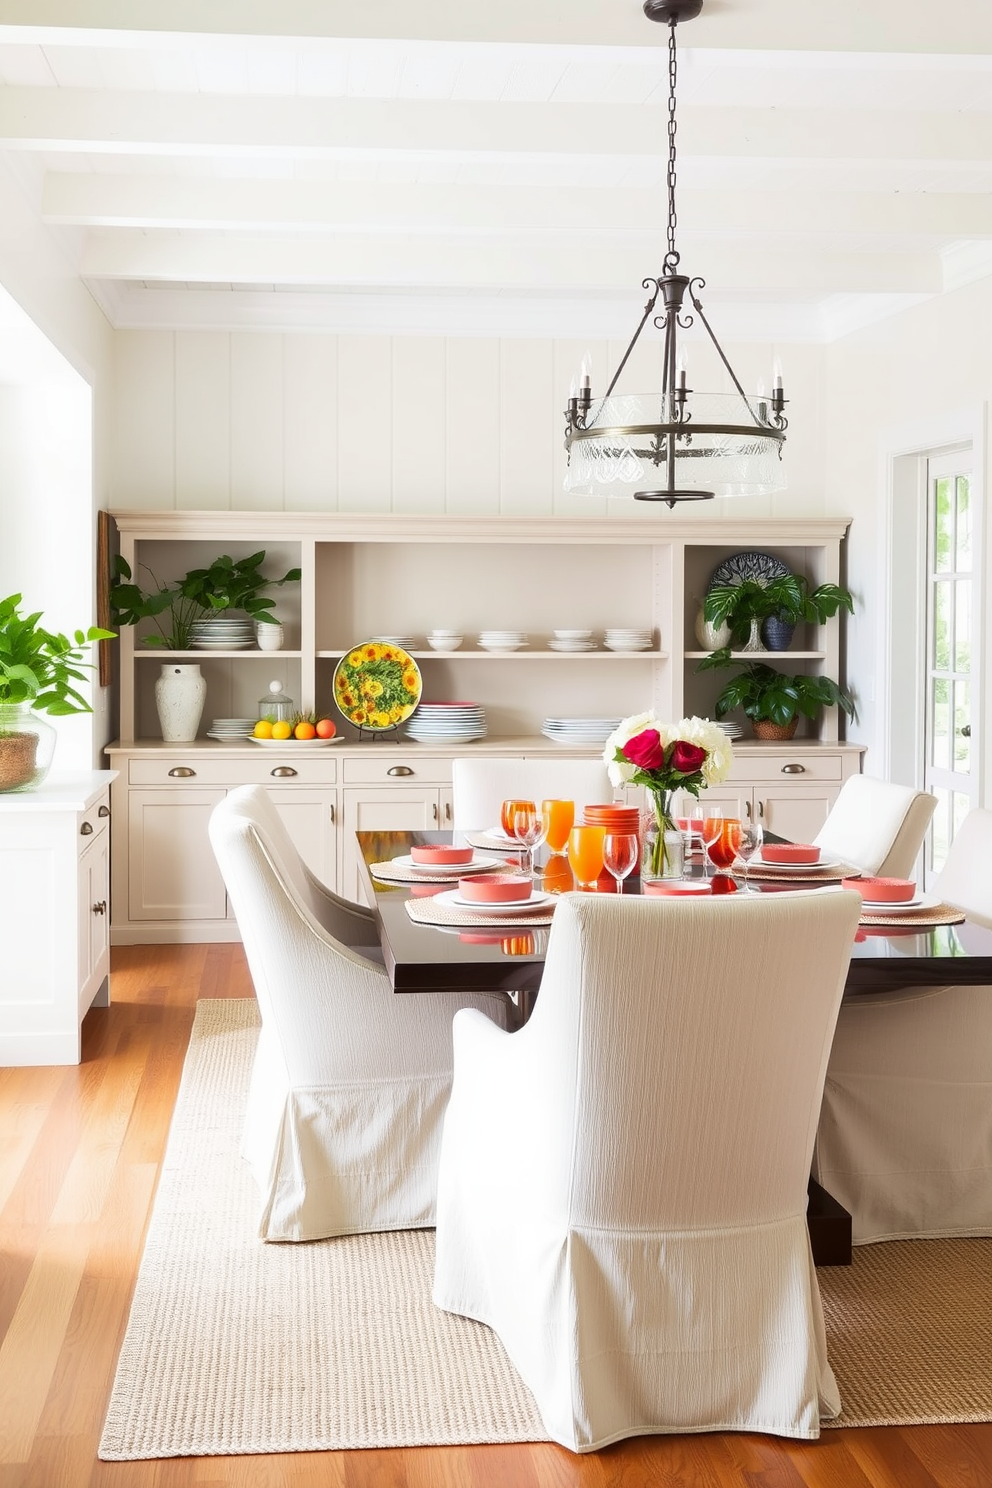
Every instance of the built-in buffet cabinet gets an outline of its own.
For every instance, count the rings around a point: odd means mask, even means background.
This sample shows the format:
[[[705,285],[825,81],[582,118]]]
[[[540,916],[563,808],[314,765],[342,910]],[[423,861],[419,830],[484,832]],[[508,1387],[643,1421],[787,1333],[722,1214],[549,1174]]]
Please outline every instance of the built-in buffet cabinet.
[[[237,930],[207,840],[206,825],[215,802],[238,783],[266,785],[304,857],[321,878],[351,898],[360,898],[353,832],[443,826],[450,821],[451,759],[466,752],[525,757],[566,752],[540,733],[545,717],[617,716],[654,708],[662,718],[711,713],[722,673],[695,673],[700,653],[693,627],[710,575],[719,562],[746,549],[771,553],[815,583],[839,581],[847,520],[687,520],[671,514],[580,520],[227,511],[115,514],[121,551],[142,587],[173,580],[225,553],[237,558],[265,548],[264,572],[278,575],[299,565],[302,581],[273,591],[287,638],[283,651],[171,652],[143,647],[144,624],[120,635],[120,739],[107,750],[120,775],[114,786],[112,936],[119,943],[237,939]],[[332,679],[338,660],[358,642],[380,635],[412,635],[426,701],[471,700],[486,709],[487,738],[451,748],[405,740],[403,731],[363,740],[332,706]],[[784,746],[740,742],[726,795],[743,800],[776,832],[802,838],[816,830],[846,777],[860,769],[861,748],[840,741],[836,711],[827,709],[816,732]],[[339,726],[338,742],[314,751],[217,742],[204,737],[213,717],[254,716],[270,681],[277,679],[302,709],[328,713]],[[164,661],[198,662],[208,687],[199,738],[191,745],[162,743],[153,686]],[[820,669],[840,681],[840,625],[836,620],[796,635],[791,650],[764,658],[789,670]],[[648,627],[652,649],[621,654],[602,647],[605,628]],[[476,642],[481,630],[503,627],[526,631],[529,645],[512,653],[486,652]],[[594,651],[562,653],[549,645],[555,628],[592,628],[599,643]],[[465,637],[457,652],[435,652],[425,642],[428,630],[447,627]]]

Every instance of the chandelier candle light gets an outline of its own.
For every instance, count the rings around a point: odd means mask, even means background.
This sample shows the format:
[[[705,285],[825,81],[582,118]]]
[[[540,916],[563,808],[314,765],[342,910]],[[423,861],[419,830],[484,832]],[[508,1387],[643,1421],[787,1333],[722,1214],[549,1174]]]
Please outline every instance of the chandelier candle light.
[[[770,401],[761,389],[753,396],[747,395],[707,320],[699,295],[706,281],[678,272],[680,256],[676,248],[676,25],[695,16],[702,10],[702,0],[643,0],[646,16],[669,25],[668,194],[667,248],[661,276],[641,281],[649,295],[641,320],[602,398],[593,397],[590,359],[584,357],[578,381],[573,381],[566,411],[567,470],[564,485],[571,493],[602,496],[632,496],[636,500],[674,503],[723,496],[766,495],[785,487],[781,458],[786,429],[784,385],[780,368],[776,362]],[[650,394],[615,394],[616,384],[660,296],[664,310],[652,322],[664,335],[661,392]],[[688,386],[685,348],[677,346],[677,330],[692,327],[697,315],[737,392],[698,394]],[[696,316],[682,310],[687,295]]]
[[[728,776],[732,761],[732,745],[723,730],[710,720],[693,716],[672,724],[660,723],[652,711],[625,718],[607,740],[603,755],[612,784],[618,787],[630,784],[646,788],[651,805],[651,815],[643,838],[641,879],[679,876],[682,838],[672,816],[672,791],[683,789],[698,797],[700,789],[720,784]]]

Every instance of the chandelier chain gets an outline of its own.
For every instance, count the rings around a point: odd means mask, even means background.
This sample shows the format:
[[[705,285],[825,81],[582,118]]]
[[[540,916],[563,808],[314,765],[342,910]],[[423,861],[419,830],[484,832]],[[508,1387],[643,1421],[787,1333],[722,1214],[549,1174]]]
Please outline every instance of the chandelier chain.
[[[666,273],[674,271],[679,263],[679,255],[676,248],[676,168],[677,164],[676,143],[677,124],[676,117],[677,52],[676,45],[676,21],[674,15],[669,24],[669,90],[667,131],[668,135],[668,158],[667,177],[668,199],[668,249],[665,260]]]

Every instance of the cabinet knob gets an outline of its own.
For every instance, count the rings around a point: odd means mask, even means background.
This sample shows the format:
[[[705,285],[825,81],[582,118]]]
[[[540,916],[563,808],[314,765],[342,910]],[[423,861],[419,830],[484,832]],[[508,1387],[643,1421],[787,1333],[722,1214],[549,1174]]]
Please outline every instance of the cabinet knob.
[[[175,778],[187,778],[195,776],[196,772],[193,768],[185,766],[177,766],[169,770],[168,775]]]
[[[101,804],[98,809],[98,816],[101,818],[109,818],[111,814],[109,806]]]
[[[800,763],[790,763],[781,767],[781,773],[790,774],[798,774],[805,773],[806,767]]]
[[[405,765],[396,765],[388,769],[386,773],[391,777],[406,777],[411,776],[415,773],[412,768]]]
[[[296,769],[292,767],[283,765],[274,768],[270,771],[270,775],[278,778],[295,777],[298,773]]]
[[[80,835],[91,835],[94,829],[92,823],[85,821],[80,825]]]
[[[106,900],[102,900],[92,905],[92,912],[97,915],[105,915],[107,911],[107,904]]]

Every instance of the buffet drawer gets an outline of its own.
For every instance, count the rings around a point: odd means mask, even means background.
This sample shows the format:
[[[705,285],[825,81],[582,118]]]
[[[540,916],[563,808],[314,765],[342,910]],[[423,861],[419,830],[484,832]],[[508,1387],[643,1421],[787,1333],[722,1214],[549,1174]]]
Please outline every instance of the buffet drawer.
[[[734,755],[729,781],[736,783],[793,782],[841,781],[844,777],[844,762],[841,755],[805,753],[798,750],[793,753],[784,751],[771,756],[740,752]]]
[[[244,784],[268,785],[291,780],[304,784],[331,785],[337,782],[337,760],[314,753],[294,756],[287,752],[266,750],[257,758],[230,758],[206,759],[197,756],[144,759],[131,759],[128,763],[128,780],[131,785],[152,786],[182,784],[218,785],[230,788]]]
[[[446,758],[426,757],[418,755],[405,755],[400,758],[384,753],[373,753],[367,756],[346,758],[342,763],[342,779],[344,784],[385,785],[449,784],[451,779],[451,760]]]

